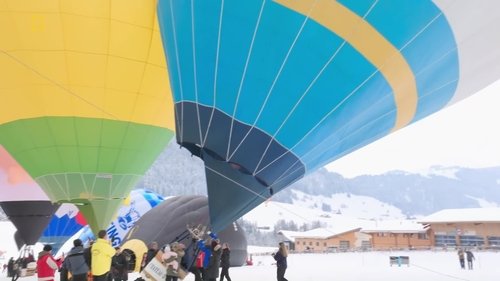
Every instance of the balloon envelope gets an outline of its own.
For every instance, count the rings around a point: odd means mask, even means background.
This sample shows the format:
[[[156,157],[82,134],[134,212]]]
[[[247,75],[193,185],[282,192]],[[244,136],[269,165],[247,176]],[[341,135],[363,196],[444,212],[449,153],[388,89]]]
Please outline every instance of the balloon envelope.
[[[56,204],[54,207],[45,194],[37,184],[9,154],[0,144],[0,206],[7,216],[17,229],[15,239],[19,249],[25,244],[30,245],[34,245],[49,222],[50,218],[57,208]]]
[[[122,241],[129,230],[140,217],[164,200],[163,197],[151,191],[142,189],[131,190],[130,195],[123,201],[116,217],[107,228],[108,237],[111,241],[113,247],[120,246]],[[55,254],[65,244],[68,239],[72,237],[84,228],[78,238],[85,242],[95,239],[91,229],[87,224],[82,215],[74,205],[70,204],[63,204],[57,211],[52,218],[49,225],[44,231],[42,236],[39,242],[51,244]]]
[[[495,35],[500,22],[498,1],[458,1],[451,4],[447,0],[378,1],[253,0],[249,1],[175,1],[159,0],[158,12],[175,102],[177,142],[205,160],[212,227],[221,229],[274,194],[310,172],[371,142],[439,110],[452,103],[474,93],[500,78],[500,37]]]
[[[52,217],[49,224],[45,229],[40,237],[39,242],[52,245],[53,249],[53,253],[57,253],[60,247],[71,237],[75,234],[87,224],[86,220],[75,205],[68,203],[63,203],[58,209]]]
[[[167,73],[156,18],[156,0],[139,1],[127,0],[115,2],[111,0],[71,1],[24,1],[8,0],[3,2],[0,18],[0,82],[2,86],[0,90],[0,142],[32,177],[37,181],[53,202],[70,202],[76,204],[85,216],[94,231],[105,228],[109,223],[123,200],[162,150],[173,135],[173,123],[172,104]]]
[[[124,243],[131,240],[138,240],[143,241],[147,246],[151,241],[156,241],[160,247],[175,241],[182,242],[187,246],[192,245],[191,236],[186,233],[187,226],[195,227],[200,224],[205,226],[209,224],[208,203],[207,197],[194,195],[173,197],[168,199],[142,217],[129,232]],[[216,234],[222,243],[229,242],[231,250],[230,260],[231,266],[240,266],[245,263],[247,256],[247,240],[244,232],[235,222]],[[193,251],[187,251],[188,260],[193,259]],[[142,252],[138,256],[136,252],[136,259],[142,259]]]

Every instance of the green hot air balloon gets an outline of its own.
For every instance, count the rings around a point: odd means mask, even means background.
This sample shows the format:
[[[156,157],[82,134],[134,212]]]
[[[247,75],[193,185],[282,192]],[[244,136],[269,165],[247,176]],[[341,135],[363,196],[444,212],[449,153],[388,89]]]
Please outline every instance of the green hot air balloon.
[[[53,202],[71,202],[78,206],[94,231],[106,228],[120,204],[172,137],[174,125],[170,88],[156,15],[156,0],[139,1],[127,0],[118,2],[98,0],[86,1],[13,1],[3,1],[0,17],[0,143],[38,183]]]

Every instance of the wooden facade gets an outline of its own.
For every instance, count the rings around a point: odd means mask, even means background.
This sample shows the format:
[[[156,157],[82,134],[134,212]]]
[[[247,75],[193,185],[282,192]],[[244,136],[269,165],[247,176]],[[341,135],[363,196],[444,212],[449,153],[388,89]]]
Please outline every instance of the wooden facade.
[[[465,247],[500,248],[500,222],[477,222],[473,223],[469,222],[445,222],[441,223],[429,223],[430,227],[430,236],[433,246],[446,248]]]
[[[369,245],[369,236],[360,232],[360,228],[359,228],[341,233],[323,236],[324,237],[312,236],[307,236],[295,237],[295,248],[297,252],[316,252],[314,253],[325,252],[350,251],[356,249],[358,249],[364,246]]]
[[[430,235],[429,236],[430,231],[425,232],[421,233],[413,232],[401,232],[381,231],[379,232],[370,232],[371,240],[371,247],[376,250],[395,250],[418,249],[428,249],[431,247],[432,243]]]

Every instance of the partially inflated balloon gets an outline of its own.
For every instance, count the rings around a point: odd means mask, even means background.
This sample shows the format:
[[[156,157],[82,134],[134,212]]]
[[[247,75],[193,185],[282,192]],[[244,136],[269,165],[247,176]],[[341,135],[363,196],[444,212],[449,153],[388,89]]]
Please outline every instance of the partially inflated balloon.
[[[45,194],[37,184],[8,153],[0,144],[0,206],[17,229],[15,237],[19,249],[25,244],[30,245],[34,245],[37,241],[57,208],[57,205],[53,205]]]
[[[130,191],[131,192],[120,208],[116,217],[107,228],[107,233],[113,247],[120,246],[125,238],[128,232],[143,215],[159,204],[164,201],[163,197],[151,191],[142,189],[138,189]],[[64,216],[61,218],[57,217],[57,212],[49,226],[45,231],[41,239],[46,239],[60,245],[64,244],[68,237],[58,237],[57,233],[63,233],[74,223],[70,220],[66,220],[69,225],[65,224]],[[90,240],[95,240],[92,230],[86,225],[78,238],[86,243]],[[76,234],[83,226],[83,224],[70,235]],[[78,215],[77,213],[74,220],[78,221]],[[54,225],[54,229],[50,227]]]
[[[40,185],[53,202],[70,202],[76,204],[83,213],[94,231],[104,228],[108,225],[122,201],[172,137],[174,128],[170,90],[156,17],[156,1],[114,0],[25,1],[3,0],[0,7],[0,142]]]
[[[192,236],[187,232],[187,227],[206,226],[210,223],[208,212],[208,199],[204,196],[190,195],[173,197],[166,200],[142,217],[129,232],[124,243],[125,249],[130,241],[135,241],[134,244],[141,240],[144,246],[155,241],[161,246],[175,241],[184,243],[188,247],[186,251],[186,258],[188,262],[193,260],[194,257]],[[231,246],[231,260],[230,262],[232,266],[239,266],[243,265],[247,257],[247,240],[243,229],[235,222],[234,222],[216,234],[222,243],[229,243]],[[136,262],[141,263],[143,255],[143,253],[136,253]]]
[[[71,237],[75,234],[87,224],[86,220],[75,205],[68,203],[63,203],[59,208],[52,217],[49,224],[38,241],[44,244],[48,244],[52,245],[53,253],[57,253],[60,247]]]
[[[500,78],[500,39],[497,29],[500,24],[500,2],[492,0],[478,1],[417,0],[401,1],[380,0],[352,1],[310,0],[184,1],[160,0],[158,12],[175,102],[177,142],[205,161],[212,225],[219,230],[271,196],[312,171],[369,143],[439,110],[456,101],[474,93]]]

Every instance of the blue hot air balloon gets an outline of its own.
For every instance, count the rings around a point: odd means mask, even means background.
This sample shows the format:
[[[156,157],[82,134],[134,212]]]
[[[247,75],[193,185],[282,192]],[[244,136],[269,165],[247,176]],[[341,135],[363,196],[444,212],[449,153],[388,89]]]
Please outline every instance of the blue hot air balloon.
[[[78,209],[75,205],[68,203],[63,203],[52,217],[49,224],[38,241],[44,244],[51,244],[53,248],[53,252],[56,253],[65,242],[83,228],[87,223],[82,213]]]
[[[88,226],[81,212],[79,212],[77,207],[72,204],[63,204],[53,216],[48,227],[44,231],[42,236],[40,242],[48,244],[52,244],[54,253],[58,251],[68,240],[80,231],[78,238],[85,242],[95,239],[92,229]],[[108,235],[112,242],[112,246],[119,246],[130,228],[132,228],[135,222],[147,212],[160,203],[164,201],[163,197],[151,191],[143,189],[131,190],[130,194],[124,201],[115,218],[107,229]]]
[[[287,186],[320,167],[478,91],[500,78],[500,39],[497,29],[500,24],[500,1],[473,1],[419,0],[398,1],[382,0],[350,1],[309,0],[187,1],[160,0],[157,8],[175,104],[177,142],[205,161],[212,228],[219,230]]]

